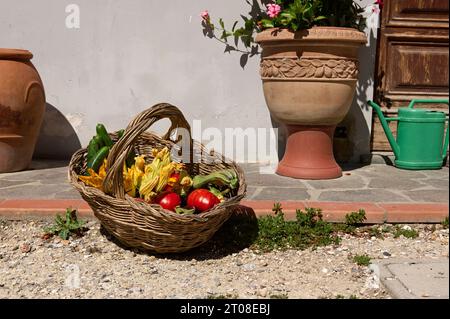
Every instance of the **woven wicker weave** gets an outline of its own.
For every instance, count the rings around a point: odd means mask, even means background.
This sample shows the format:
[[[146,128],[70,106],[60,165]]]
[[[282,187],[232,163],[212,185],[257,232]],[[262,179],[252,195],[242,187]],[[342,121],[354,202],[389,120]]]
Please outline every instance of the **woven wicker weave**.
[[[233,193],[231,197],[210,210],[197,215],[182,215],[166,210],[157,205],[140,202],[125,194],[123,186],[123,166],[127,155],[133,148],[137,154],[146,155],[146,162],[152,161],[151,152],[152,148],[160,148],[164,147],[175,148],[179,147],[175,142],[169,139],[177,128],[184,128],[190,132],[190,127],[180,110],[175,106],[163,103],[154,106],[138,115],[128,126],[123,137],[118,140],[117,133],[109,134],[115,143],[108,157],[107,175],[103,185],[104,192],[95,188],[87,186],[79,180],[78,176],[85,173],[87,150],[83,148],[74,154],[69,165],[69,178],[72,184],[80,193],[83,198],[90,206],[105,229],[126,246],[161,253],[183,252],[207,242],[230,216],[234,208],[246,194],[246,185],[243,172],[234,162],[225,161],[221,154],[206,154],[204,146],[191,140],[191,163],[186,163],[186,168],[192,176],[199,174],[208,174],[219,169],[234,169],[239,177],[239,188]],[[162,138],[145,131],[156,122],[165,118],[169,118],[172,124],[166,135]],[[202,163],[196,163],[200,156],[208,159]]]

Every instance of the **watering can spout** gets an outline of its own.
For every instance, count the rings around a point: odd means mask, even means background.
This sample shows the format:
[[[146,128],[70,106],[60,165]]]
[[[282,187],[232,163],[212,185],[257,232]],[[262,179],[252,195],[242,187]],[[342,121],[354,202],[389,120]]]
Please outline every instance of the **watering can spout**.
[[[380,120],[381,124],[389,142],[396,157],[398,158],[400,154],[400,149],[394,136],[384,115],[383,114],[380,106],[372,101],[368,101],[368,103],[376,112]]]

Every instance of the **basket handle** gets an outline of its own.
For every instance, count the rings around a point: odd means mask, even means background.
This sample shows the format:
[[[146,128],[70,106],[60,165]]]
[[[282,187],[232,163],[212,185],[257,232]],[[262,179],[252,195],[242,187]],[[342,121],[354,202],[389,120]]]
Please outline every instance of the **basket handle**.
[[[125,191],[123,185],[123,165],[137,138],[148,129],[156,122],[162,119],[167,118],[171,121],[171,125],[168,131],[162,138],[168,140],[175,129],[179,128],[183,128],[187,129],[189,133],[189,138],[191,135],[191,130],[189,124],[180,110],[176,107],[167,103],[161,103],[155,105],[149,109],[142,112],[128,125],[123,136],[113,145],[108,156],[106,169],[107,173],[103,183],[103,189],[106,194],[122,199],[125,199]],[[192,140],[190,137],[190,146],[192,151]],[[173,142],[178,142],[179,139]]]

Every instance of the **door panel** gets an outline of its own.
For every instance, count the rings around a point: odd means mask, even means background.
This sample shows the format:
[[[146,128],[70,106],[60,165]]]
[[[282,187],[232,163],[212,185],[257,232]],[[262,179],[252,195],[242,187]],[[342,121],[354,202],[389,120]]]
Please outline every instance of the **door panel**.
[[[419,27],[448,27],[449,0],[388,0],[386,1],[387,10],[386,23],[385,25],[390,27],[395,26],[406,27],[404,26]]]
[[[375,99],[382,107],[384,114],[391,116],[397,116],[398,107],[407,106],[412,99],[435,98],[448,98],[449,92],[449,24],[449,0],[387,0],[382,12],[382,22],[380,30],[375,83]],[[391,151],[375,113],[372,128],[372,151]],[[448,105],[428,105],[418,106],[448,112]]]
[[[411,93],[424,94],[441,94],[446,95],[448,92],[448,80],[449,82],[448,72],[441,72],[449,67],[448,62],[449,57],[448,46],[436,44],[429,44],[422,42],[413,43],[411,42],[389,42],[388,53],[392,58],[387,61],[387,69],[392,71],[397,70],[397,72],[393,72],[391,77],[389,77],[390,83],[387,83],[387,87],[386,94],[393,93],[407,94]]]

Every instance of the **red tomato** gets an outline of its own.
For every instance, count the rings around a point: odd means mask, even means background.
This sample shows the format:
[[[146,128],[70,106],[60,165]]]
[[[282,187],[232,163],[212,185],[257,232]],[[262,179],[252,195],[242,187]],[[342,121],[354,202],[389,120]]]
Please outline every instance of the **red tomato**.
[[[170,193],[166,194],[163,194],[161,197],[157,198],[156,203],[163,207],[163,208],[168,210],[175,211],[175,208],[181,204],[181,198],[178,194],[174,193]]]
[[[220,203],[220,201],[214,194],[209,191],[205,189],[197,189],[189,194],[187,201],[187,205],[190,207],[194,208],[200,212],[203,212],[210,209],[216,205]]]

